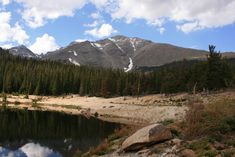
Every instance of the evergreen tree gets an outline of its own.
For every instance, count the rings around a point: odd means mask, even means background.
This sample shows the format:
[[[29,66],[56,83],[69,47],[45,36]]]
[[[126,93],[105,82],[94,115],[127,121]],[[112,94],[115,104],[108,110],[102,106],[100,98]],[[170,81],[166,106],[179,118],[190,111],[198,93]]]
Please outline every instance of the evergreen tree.
[[[0,91],[9,93],[13,93],[45,95],[55,95],[68,94],[72,93],[76,94],[92,96],[101,96],[105,97],[129,95],[138,95],[156,93],[164,93],[183,92],[192,91],[196,84],[196,90],[200,91],[206,88],[213,90],[232,86],[235,81],[235,59],[226,60],[221,58],[221,54],[215,52],[215,47],[210,46],[210,52],[207,61],[190,61],[176,62],[158,67],[152,68],[148,72],[148,68],[144,68],[146,71],[130,72],[126,73],[121,70],[117,70],[100,68],[94,68],[82,66],[79,67],[71,64],[67,64],[56,61],[45,61],[14,56],[9,54],[8,50],[0,49]],[[229,61],[230,64],[226,63]]]
[[[216,52],[215,50],[215,46],[211,45],[209,45],[209,54],[207,60],[208,67],[207,68],[207,88],[210,90],[215,90],[226,87],[229,80],[231,80],[231,75],[232,77],[231,71],[228,66],[227,63],[222,60],[222,56],[220,52]]]

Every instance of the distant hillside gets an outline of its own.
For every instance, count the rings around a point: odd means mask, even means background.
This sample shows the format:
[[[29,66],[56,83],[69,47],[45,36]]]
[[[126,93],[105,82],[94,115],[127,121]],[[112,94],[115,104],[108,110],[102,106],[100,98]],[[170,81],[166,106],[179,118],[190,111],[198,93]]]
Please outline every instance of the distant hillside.
[[[154,67],[159,66],[173,62],[177,61],[188,60],[205,60],[208,53],[207,51],[186,48],[178,47],[173,45],[160,43],[155,43],[151,41],[138,38],[131,38],[119,35],[109,38],[97,41],[73,42],[67,46],[55,51],[39,56],[36,55],[24,46],[15,47],[10,49],[10,53],[26,57],[40,57],[40,59],[48,60],[61,60],[65,62],[69,62],[77,66],[84,65],[96,67],[101,67],[117,69],[121,69],[126,72],[137,69],[140,67]],[[223,53],[223,56],[229,58],[235,58],[235,53],[229,52],[227,53]]]

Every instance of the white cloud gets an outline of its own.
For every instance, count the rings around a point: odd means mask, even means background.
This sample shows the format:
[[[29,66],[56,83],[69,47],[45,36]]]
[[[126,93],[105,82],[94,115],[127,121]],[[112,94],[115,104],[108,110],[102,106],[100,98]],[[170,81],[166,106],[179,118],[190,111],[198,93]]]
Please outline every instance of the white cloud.
[[[11,14],[10,12],[0,12],[0,31],[1,33],[0,38],[0,42],[17,42],[19,44],[24,44],[29,37],[27,34],[19,24],[17,23],[16,22],[14,26],[10,26]]]
[[[37,54],[44,54],[50,51],[53,51],[59,48],[58,44],[56,42],[54,37],[47,35],[49,34],[45,34],[41,37],[36,38],[36,39],[35,43],[30,46],[29,49],[33,52]]]
[[[56,19],[62,16],[73,16],[76,11],[84,7],[86,4],[91,3],[96,6],[99,12],[103,12],[107,13],[111,15],[112,19],[117,20],[125,20],[128,24],[138,19],[142,19],[146,21],[147,24],[155,26],[159,29],[167,22],[172,21],[176,23],[178,29],[186,33],[203,29],[208,28],[213,28],[222,27],[226,25],[233,24],[235,21],[235,16],[234,12],[235,8],[235,0],[204,0],[199,2],[194,0],[137,0],[139,1],[133,0],[39,0],[14,0],[17,2],[23,4],[23,9],[21,13],[24,19],[30,27],[34,28],[42,26],[49,20]],[[98,27],[101,23],[94,17],[98,16],[94,14],[93,16],[94,22],[86,25],[90,27]],[[9,0],[1,0],[6,4],[7,4]]]
[[[42,146],[39,144],[32,143],[28,143],[15,150],[10,150],[0,146],[0,155],[6,157],[50,157],[61,157],[61,155],[59,153],[55,152],[51,149],[47,147]]]
[[[95,12],[90,15],[90,17],[95,20],[91,23],[85,24],[84,25],[85,27],[89,27],[93,28],[98,26],[104,23],[105,23],[105,19],[104,21],[102,14],[101,16],[100,12]]]
[[[96,28],[89,30],[85,31],[85,34],[90,35],[96,38],[100,38],[107,37],[111,35],[113,35],[111,34],[118,32],[111,26],[113,25],[107,24],[102,24],[100,28]]]
[[[220,27],[231,24],[235,22],[235,16],[234,12],[235,8],[235,0],[204,0],[199,2],[194,0],[168,0],[164,1],[160,0],[115,0],[114,6],[111,10],[107,8],[108,11],[111,15],[113,19],[124,19],[128,23],[132,22],[137,19],[142,19],[146,20],[148,24],[152,24],[156,25],[160,27],[164,24],[165,21],[173,21],[179,24],[177,28],[187,33],[198,30],[206,28],[213,28]]]
[[[59,18],[61,16],[73,16],[75,12],[77,9],[81,9],[87,2],[87,0],[39,0],[41,1],[35,0],[15,0],[19,3],[22,3],[24,7],[23,11],[21,12],[24,20],[25,20],[30,27],[35,28],[42,26],[46,23],[47,20],[50,20]]]
[[[107,6],[110,2],[111,4],[113,0],[90,0],[90,2],[94,4],[97,8],[102,9],[103,6]]]
[[[204,28],[201,26],[199,26],[198,22],[188,22],[190,23],[186,23],[181,25],[177,25],[177,29],[178,29],[182,31],[187,34],[187,33],[191,33],[190,32],[202,29]]]
[[[13,45],[12,43],[7,43],[9,44],[4,44],[0,45],[0,47],[5,48],[3,49],[8,49],[14,46]]]
[[[0,3],[3,5],[8,5],[10,2],[10,0],[0,0]]]
[[[26,156],[31,157],[43,157],[54,156],[52,155],[56,156],[60,156],[55,154],[54,154],[53,150],[50,149],[46,147],[40,146],[39,144],[29,143],[25,145],[20,148],[20,150],[26,154]]]
[[[95,12],[90,15],[93,19],[102,19],[102,17],[100,13],[99,12]]]
[[[99,21],[96,20],[91,23],[85,24],[83,25],[86,27],[92,27],[90,28],[97,27],[99,25]]]
[[[74,41],[78,42],[84,42],[88,40],[86,39],[78,39]]]
[[[164,32],[167,30],[165,28],[161,27],[160,29],[159,27],[159,32],[161,35],[165,33]]]

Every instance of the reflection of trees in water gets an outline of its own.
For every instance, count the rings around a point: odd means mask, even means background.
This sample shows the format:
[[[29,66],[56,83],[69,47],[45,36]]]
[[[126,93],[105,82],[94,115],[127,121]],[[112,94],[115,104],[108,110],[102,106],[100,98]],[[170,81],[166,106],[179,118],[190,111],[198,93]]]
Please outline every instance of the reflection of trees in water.
[[[0,111],[0,142],[11,141],[19,141],[25,139],[30,139],[50,142],[55,144],[56,142],[59,145],[60,142],[65,143],[63,139],[73,139],[78,146],[85,147],[90,147],[96,145],[103,139],[114,131],[118,126],[117,124],[105,122],[91,117],[92,118],[88,119],[82,116],[69,115],[64,113],[43,111],[33,111],[13,109],[5,109]]]

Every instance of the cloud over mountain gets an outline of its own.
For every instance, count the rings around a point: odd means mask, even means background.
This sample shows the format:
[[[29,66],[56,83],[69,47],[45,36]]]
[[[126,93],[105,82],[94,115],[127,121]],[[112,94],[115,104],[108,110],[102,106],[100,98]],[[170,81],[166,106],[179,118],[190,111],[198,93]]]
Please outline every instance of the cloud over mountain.
[[[56,42],[55,38],[47,34],[45,34],[41,37],[38,37],[35,42],[35,43],[32,44],[29,48],[29,49],[37,54],[44,54],[48,52],[49,51],[53,51],[59,48],[58,44]]]
[[[113,25],[107,24],[102,24],[99,28],[95,28],[90,30],[86,30],[85,33],[86,34],[90,35],[94,37],[99,38],[107,37],[117,32],[112,26]]]

